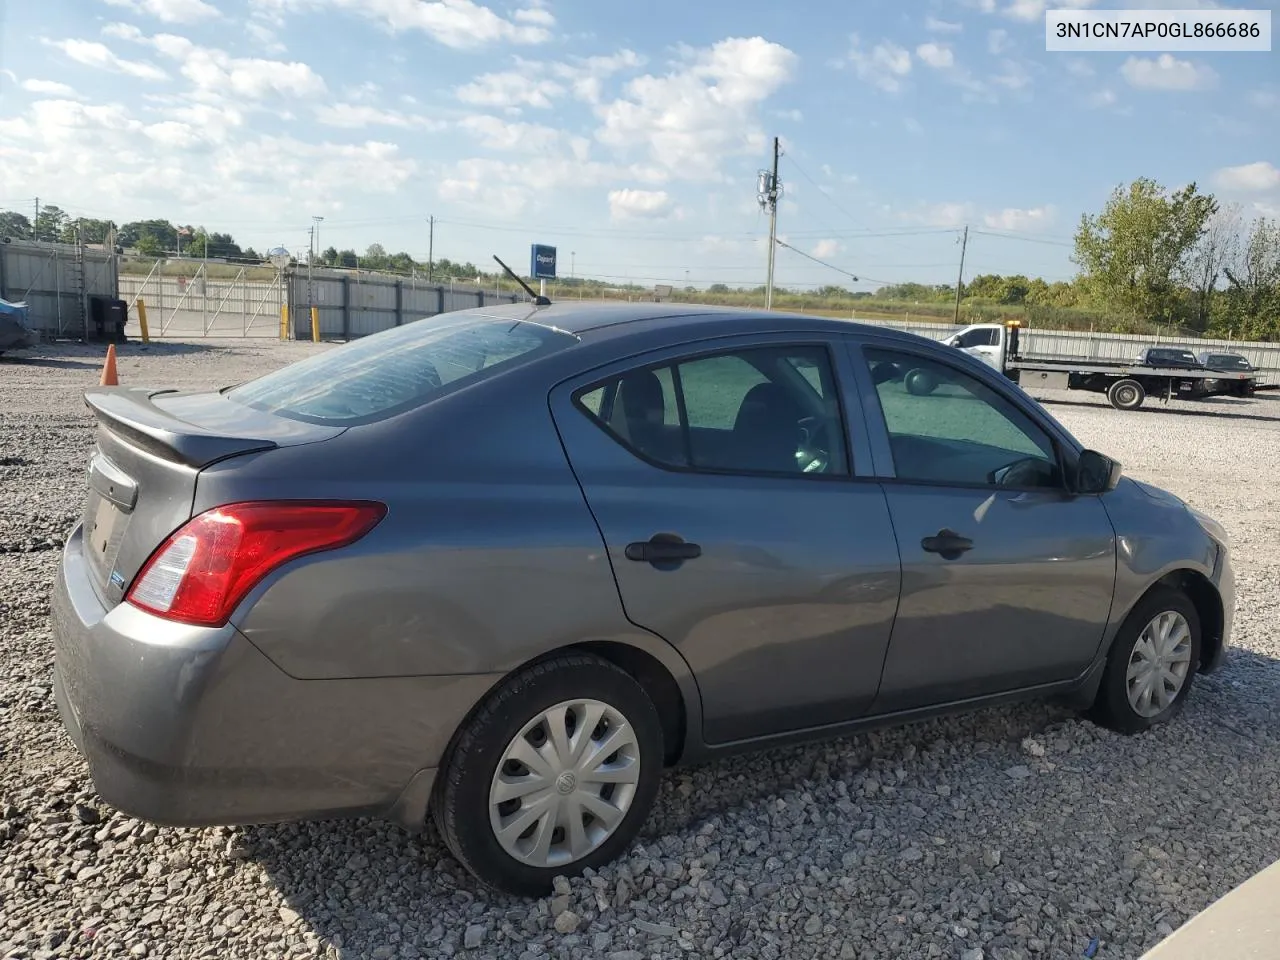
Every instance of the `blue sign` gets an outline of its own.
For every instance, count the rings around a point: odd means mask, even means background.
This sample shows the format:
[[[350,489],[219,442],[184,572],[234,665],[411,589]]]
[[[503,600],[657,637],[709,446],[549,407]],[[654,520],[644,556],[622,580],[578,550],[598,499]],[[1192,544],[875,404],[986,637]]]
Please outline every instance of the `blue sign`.
[[[533,244],[531,250],[531,263],[530,276],[535,279],[556,279],[556,247]]]

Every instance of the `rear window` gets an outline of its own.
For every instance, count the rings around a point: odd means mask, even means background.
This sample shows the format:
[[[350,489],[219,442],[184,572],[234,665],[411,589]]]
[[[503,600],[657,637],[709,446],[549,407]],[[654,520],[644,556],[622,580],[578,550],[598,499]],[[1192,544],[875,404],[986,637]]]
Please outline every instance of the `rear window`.
[[[445,390],[468,385],[577,342],[573,335],[531,322],[478,316],[454,317],[444,314],[371,335],[229,389],[227,395],[239,402],[267,412],[310,422],[351,424],[384,418],[424,403]]]

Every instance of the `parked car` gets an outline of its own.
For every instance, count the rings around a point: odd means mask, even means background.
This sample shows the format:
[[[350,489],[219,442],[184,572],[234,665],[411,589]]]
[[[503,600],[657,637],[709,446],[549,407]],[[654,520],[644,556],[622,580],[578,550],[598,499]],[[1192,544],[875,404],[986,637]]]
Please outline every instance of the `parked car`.
[[[1220,665],[1234,610],[1233,570],[1223,528],[1170,494],[1122,475],[1117,461],[1085,447],[1014,383],[978,360],[922,337],[831,319],[680,305],[571,303],[451,312],[376,334],[216,392],[100,387],[84,395],[98,422],[83,518],[68,538],[53,594],[56,700],[104,802],[155,823],[198,826],[373,813],[417,830],[430,813],[449,848],[483,882],[528,895],[623,853],[646,818],[664,767],[1024,697],[1062,696],[1108,727],[1132,734],[1177,715],[1197,675]],[[883,370],[926,370],[936,389],[918,396]]]
[[[1256,369],[1247,358],[1237,354],[1209,351],[1203,351],[1197,355],[1198,362],[1208,370],[1232,373],[1256,373]],[[1245,397],[1253,395],[1258,384],[1258,378],[1242,379],[1208,379],[1205,383],[1205,391],[1212,394],[1228,394]]]
[[[1175,368],[1200,369],[1202,365],[1193,352],[1187,349],[1170,347],[1148,347],[1139,352],[1135,362],[1140,365],[1163,368]]]

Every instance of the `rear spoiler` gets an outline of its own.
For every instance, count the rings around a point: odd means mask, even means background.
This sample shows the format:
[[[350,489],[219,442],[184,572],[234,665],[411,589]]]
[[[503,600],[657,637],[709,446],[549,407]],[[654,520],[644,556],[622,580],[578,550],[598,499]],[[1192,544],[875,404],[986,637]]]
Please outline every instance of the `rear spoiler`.
[[[242,437],[214,432],[173,416],[152,401],[155,397],[179,392],[172,389],[161,390],[142,387],[105,387],[85,391],[85,403],[101,424],[140,448],[156,456],[198,469],[223,459],[248,453],[275,449],[278,445],[274,440]]]

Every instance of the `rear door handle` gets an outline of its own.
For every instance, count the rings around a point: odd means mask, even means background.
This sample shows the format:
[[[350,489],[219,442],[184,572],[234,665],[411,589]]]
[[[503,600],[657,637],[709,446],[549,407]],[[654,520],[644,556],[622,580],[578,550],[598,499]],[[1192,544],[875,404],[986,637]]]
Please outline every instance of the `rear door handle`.
[[[658,533],[646,541],[629,543],[625,549],[625,556],[630,560],[655,564],[675,563],[700,557],[702,552],[700,545],[685,541],[676,534]]]
[[[957,559],[965,552],[973,548],[973,541],[943,527],[935,536],[922,538],[921,546],[924,551],[938,554],[945,559]]]

